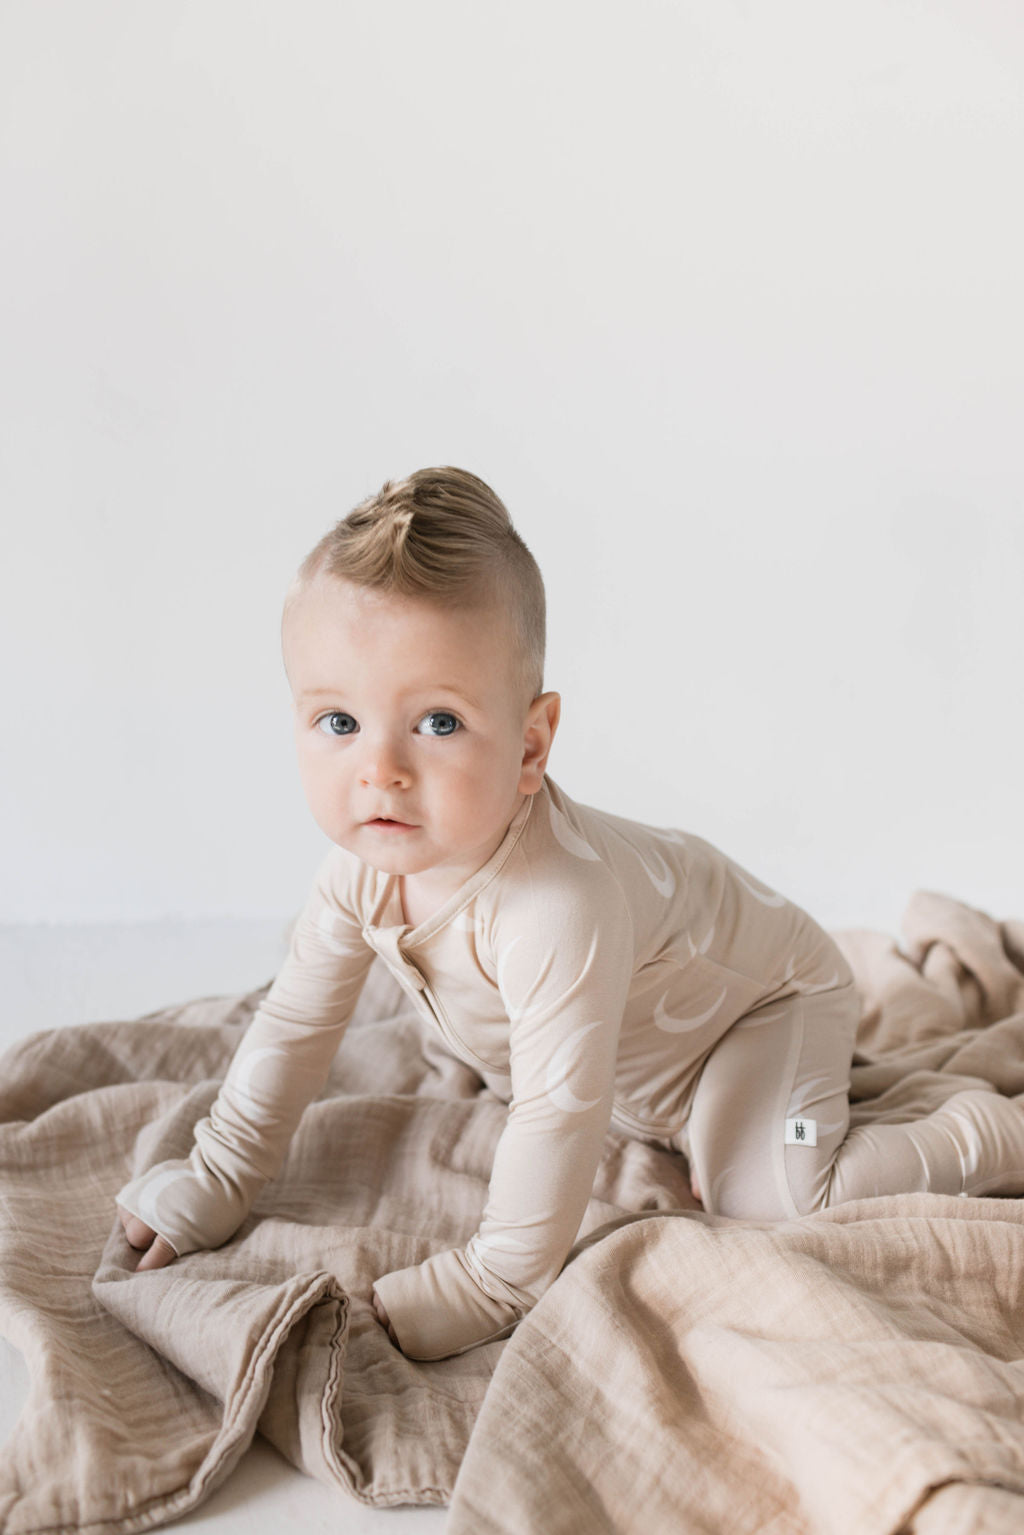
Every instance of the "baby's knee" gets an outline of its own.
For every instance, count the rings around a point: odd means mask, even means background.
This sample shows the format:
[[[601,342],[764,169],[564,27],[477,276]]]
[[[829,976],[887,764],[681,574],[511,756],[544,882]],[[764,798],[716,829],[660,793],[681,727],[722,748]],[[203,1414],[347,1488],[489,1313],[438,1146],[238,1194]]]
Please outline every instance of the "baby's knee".
[[[709,1187],[713,1192],[704,1201],[705,1208],[711,1213],[734,1219],[761,1222],[776,1222],[817,1213],[827,1206],[831,1169],[831,1162],[808,1159],[806,1155],[794,1168],[790,1158],[780,1159],[774,1166],[756,1165],[743,1170],[737,1169],[710,1180]]]

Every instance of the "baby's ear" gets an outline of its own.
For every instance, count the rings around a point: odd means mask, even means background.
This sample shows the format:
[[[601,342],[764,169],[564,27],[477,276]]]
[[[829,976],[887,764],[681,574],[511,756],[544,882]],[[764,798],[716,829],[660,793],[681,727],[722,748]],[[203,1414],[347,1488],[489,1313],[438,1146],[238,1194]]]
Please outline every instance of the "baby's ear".
[[[552,743],[559,723],[561,702],[559,693],[547,692],[538,696],[529,706],[524,726],[522,769],[518,788],[520,793],[534,794],[541,788]]]

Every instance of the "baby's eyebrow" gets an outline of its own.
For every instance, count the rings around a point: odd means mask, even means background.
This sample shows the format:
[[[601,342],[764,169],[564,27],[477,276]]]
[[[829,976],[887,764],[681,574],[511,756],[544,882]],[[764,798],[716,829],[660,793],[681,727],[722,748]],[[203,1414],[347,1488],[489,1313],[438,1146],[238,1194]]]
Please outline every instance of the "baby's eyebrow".
[[[425,692],[432,691],[447,694],[455,697],[472,708],[479,707],[478,700],[462,688],[454,684],[442,682],[435,684],[431,684],[430,689],[416,690]]]
[[[445,694],[455,697],[472,708],[480,708],[478,699],[459,685],[443,682],[416,687],[415,691],[416,695],[426,697],[432,694]],[[302,690],[297,697],[302,702],[320,697],[339,697],[341,690],[337,688],[323,687]]]

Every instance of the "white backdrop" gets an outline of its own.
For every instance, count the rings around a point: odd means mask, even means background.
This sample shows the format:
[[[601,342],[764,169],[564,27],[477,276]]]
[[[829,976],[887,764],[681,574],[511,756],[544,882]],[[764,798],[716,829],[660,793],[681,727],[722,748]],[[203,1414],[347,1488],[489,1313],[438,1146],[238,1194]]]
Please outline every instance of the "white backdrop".
[[[546,683],[565,697],[551,774],[577,800],[705,835],[830,924],[893,927],[913,887],[944,889],[1002,915],[1024,915],[1024,618],[1024,300],[1024,13],[1008,0],[935,0],[931,3],[703,0],[316,3],[7,1],[0,9],[2,517],[3,922],[288,916],[299,907],[324,844],[300,796],[278,637],[280,601],[293,568],[323,530],[386,478],[440,462],[472,468],[502,495],[547,575],[551,635]]]

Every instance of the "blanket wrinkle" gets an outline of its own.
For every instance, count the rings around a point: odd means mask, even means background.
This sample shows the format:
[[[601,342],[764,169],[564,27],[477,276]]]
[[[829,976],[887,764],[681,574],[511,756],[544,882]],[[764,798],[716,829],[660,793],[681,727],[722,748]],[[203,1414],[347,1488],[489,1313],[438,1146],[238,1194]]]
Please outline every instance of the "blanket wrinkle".
[[[863,1004],[857,1051],[863,1059],[968,1029],[977,1030],[1024,1010],[1024,921],[997,922],[987,915],[941,894],[919,890],[910,898],[901,921],[903,948],[886,935],[856,930],[834,934],[855,973]]]
[[[505,1109],[473,1073],[436,1044],[385,970],[375,964],[324,1091],[303,1117],[280,1177],[265,1188],[239,1232],[224,1246],[140,1275],[113,1213],[113,1195],[136,1169],[185,1152],[269,983],[242,996],[201,998],[128,1021],[54,1029],[16,1044],[0,1065],[0,1330],[25,1356],[32,1387],[17,1428],[0,1453],[0,1532],[131,1535],[199,1506],[261,1432],[298,1468],[370,1506],[450,1504],[449,1535],[631,1535],[636,1529],[759,1535],[1009,1535],[1024,1527],[1024,1200],[913,1195],[866,1200],[776,1225],[713,1219],[694,1205],[681,1155],[611,1132],[579,1238],[561,1275],[511,1337],[429,1365],[408,1360],[392,1347],[371,1311],[374,1278],[466,1241],[478,1222]],[[921,891],[908,904],[901,947],[879,933],[838,933],[865,1004],[852,1085],[855,1123],[915,1119],[968,1085],[1024,1100],[1024,922],[1000,922],[949,897]],[[52,1230],[62,1231],[60,1262],[53,1262]]]

